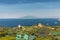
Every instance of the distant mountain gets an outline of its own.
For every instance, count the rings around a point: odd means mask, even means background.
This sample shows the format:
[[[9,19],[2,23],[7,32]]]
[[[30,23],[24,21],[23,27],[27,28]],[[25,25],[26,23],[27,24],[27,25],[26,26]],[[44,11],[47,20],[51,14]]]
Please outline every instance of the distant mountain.
[[[25,16],[23,17],[19,18],[21,19],[38,19],[38,17],[32,16]]]

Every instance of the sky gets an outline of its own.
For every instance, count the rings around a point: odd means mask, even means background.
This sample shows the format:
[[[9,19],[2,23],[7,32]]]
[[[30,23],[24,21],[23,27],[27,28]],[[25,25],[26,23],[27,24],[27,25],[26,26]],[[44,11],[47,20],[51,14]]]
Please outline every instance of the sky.
[[[34,16],[40,18],[60,18],[60,0],[0,0],[0,18],[20,18],[26,16]]]

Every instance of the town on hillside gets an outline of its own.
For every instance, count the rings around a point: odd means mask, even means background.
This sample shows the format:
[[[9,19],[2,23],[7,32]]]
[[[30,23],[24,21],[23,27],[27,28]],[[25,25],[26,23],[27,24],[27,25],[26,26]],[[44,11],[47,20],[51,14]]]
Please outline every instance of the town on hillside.
[[[38,24],[30,26],[23,26],[19,25],[16,27],[0,27],[0,39],[3,40],[60,40],[60,26],[52,26],[44,25],[40,23],[38,23]]]

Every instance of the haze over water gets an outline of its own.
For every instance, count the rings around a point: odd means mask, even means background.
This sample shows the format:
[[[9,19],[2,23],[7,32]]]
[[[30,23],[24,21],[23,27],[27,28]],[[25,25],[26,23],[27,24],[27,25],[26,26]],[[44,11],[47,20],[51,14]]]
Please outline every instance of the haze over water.
[[[4,18],[2,19],[7,18],[20,18],[24,16],[35,16],[39,18],[60,18],[60,0],[0,0],[0,18]]]
[[[60,25],[60,21],[57,20],[55,19],[54,18],[60,18],[60,0],[0,0],[0,26],[17,26],[18,25],[21,24],[21,25],[33,25],[33,24],[42,23],[42,24],[48,24],[48,25]],[[28,19],[25,19],[25,16],[26,16],[26,18],[28,18]],[[33,16],[33,17],[28,17],[28,16]],[[24,17],[24,21],[22,17]],[[44,19],[40,19],[40,18],[44,18]],[[34,18],[37,17],[37,19]],[[45,19],[45,18],[48,18],[48,19]],[[51,18],[53,18],[52,20]],[[20,19],[20,18],[22,18]],[[39,18],[39,19],[38,19]]]

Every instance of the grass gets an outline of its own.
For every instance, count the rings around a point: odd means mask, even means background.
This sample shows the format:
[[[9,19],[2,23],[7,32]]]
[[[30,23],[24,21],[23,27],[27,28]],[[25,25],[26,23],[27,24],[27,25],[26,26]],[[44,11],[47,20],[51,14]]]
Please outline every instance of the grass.
[[[1,37],[0,40],[16,40],[15,37],[9,36],[5,36],[7,37]]]

